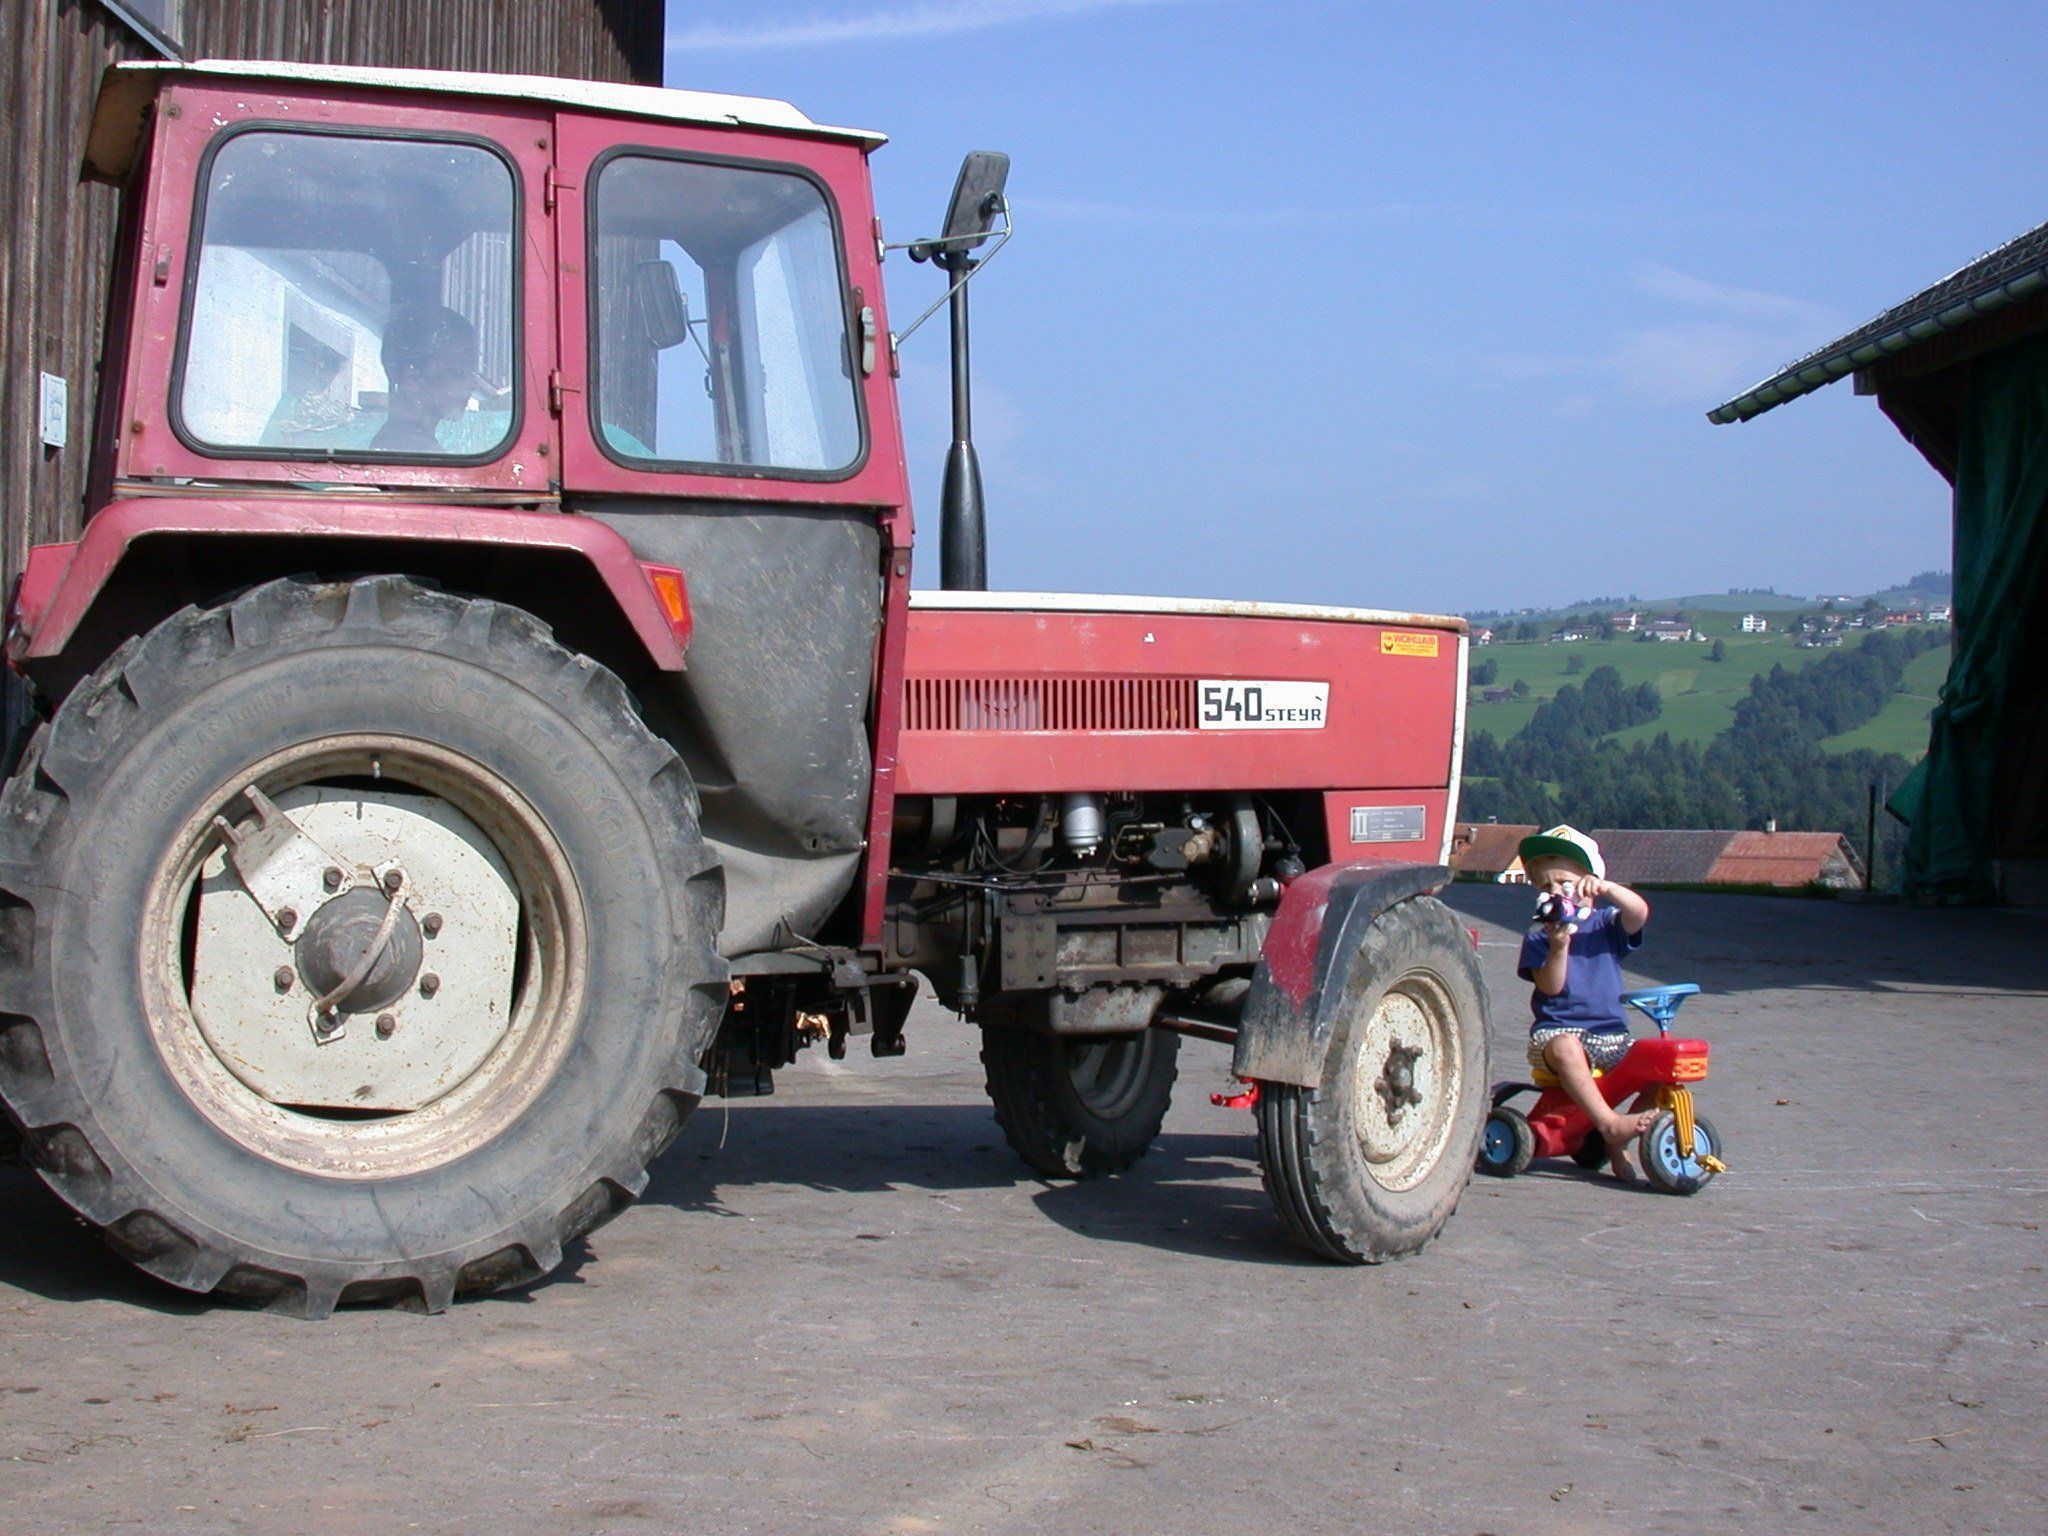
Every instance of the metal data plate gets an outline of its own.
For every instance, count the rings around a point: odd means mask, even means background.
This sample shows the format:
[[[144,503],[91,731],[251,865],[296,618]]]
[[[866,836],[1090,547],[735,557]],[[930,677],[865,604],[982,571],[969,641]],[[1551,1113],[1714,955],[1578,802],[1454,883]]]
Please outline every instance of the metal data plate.
[[[386,1008],[397,1024],[388,1038],[378,1036],[372,1014],[347,1014],[340,1037],[317,1042],[307,1020],[312,994],[297,970],[293,947],[278,932],[217,848],[202,866],[190,1004],[215,1056],[243,1083],[272,1102],[300,1106],[394,1111],[420,1108],[455,1087],[483,1062],[508,1029],[519,931],[519,901],[507,866],[478,827],[448,803],[427,794],[305,786],[278,794],[275,804],[311,838],[340,861],[349,878],[341,888],[375,883],[394,866],[406,873],[403,905],[417,923],[437,914],[440,931],[424,942],[421,972],[439,978],[431,998],[416,984]],[[276,983],[281,966],[294,969],[292,985],[281,993]]]
[[[1425,837],[1426,823],[1425,806],[1403,806],[1352,807],[1350,813],[1350,841],[1354,844],[1421,841]]]

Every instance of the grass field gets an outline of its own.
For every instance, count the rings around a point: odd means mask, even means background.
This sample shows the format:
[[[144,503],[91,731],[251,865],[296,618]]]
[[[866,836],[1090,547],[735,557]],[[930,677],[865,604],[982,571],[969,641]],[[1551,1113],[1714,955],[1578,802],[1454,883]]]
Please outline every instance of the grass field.
[[[1880,752],[1895,752],[1917,761],[1925,753],[1927,742],[1927,714],[1934,706],[1949,663],[1949,650],[1937,647],[1909,662],[1901,687],[1878,716],[1855,729],[1824,741],[1822,746],[1831,751],[1850,751],[1865,747]]]
[[[1473,666],[1493,661],[1499,670],[1492,687],[1511,687],[1517,679],[1529,683],[1526,697],[1488,703],[1473,689],[1467,725],[1505,741],[1525,726],[1539,705],[1566,683],[1581,684],[1586,674],[1603,665],[1615,667],[1626,687],[1653,682],[1664,699],[1661,718],[1610,737],[1623,746],[1664,733],[1703,745],[1732,724],[1737,703],[1747,694],[1751,678],[1778,665],[1797,671],[1839,651],[1801,648],[1783,633],[1741,634],[1739,612],[1698,614],[1697,625],[1709,638],[1698,642],[1639,642],[1632,637],[1571,643],[1499,642],[1472,650]],[[1874,720],[1825,744],[1830,750],[1847,751],[1865,746],[1917,758],[1925,750],[1925,716],[1946,668],[1948,650],[1938,647],[1910,663],[1903,689]],[[1725,660],[1716,664],[1707,658],[1716,637],[1725,643]],[[1567,675],[1566,668],[1575,653],[1583,659],[1583,671]],[[1852,632],[1843,649],[1856,645],[1864,632]]]

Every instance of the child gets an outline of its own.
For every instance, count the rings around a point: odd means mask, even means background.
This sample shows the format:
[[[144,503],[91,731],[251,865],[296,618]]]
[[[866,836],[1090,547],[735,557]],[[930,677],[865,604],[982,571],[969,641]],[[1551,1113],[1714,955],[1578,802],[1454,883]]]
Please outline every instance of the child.
[[[1533,1019],[1528,1054],[1531,1065],[1549,1068],[1603,1137],[1614,1176],[1625,1183],[1635,1179],[1626,1146],[1654,1120],[1655,1111],[1620,1113],[1603,1099],[1592,1073],[1613,1069],[1627,1053],[1631,1039],[1622,1001],[1621,957],[1640,946],[1650,907],[1638,893],[1605,878],[1605,864],[1594,840],[1566,824],[1523,839],[1518,850],[1530,883],[1543,896],[1566,898],[1580,909],[1572,919],[1533,923],[1522,944],[1517,975],[1532,982]]]

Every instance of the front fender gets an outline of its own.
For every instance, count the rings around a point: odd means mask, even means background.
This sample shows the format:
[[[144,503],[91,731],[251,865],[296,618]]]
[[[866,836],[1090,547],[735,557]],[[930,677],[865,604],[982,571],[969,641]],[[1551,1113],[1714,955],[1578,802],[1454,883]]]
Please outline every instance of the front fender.
[[[63,657],[93,625],[95,606],[125,567],[173,544],[228,551],[275,547],[278,557],[308,570],[320,564],[319,548],[341,550],[358,566],[372,549],[479,564],[488,557],[516,554],[557,562],[564,570],[582,570],[600,583],[656,671],[682,671],[689,630],[689,608],[680,573],[644,566],[618,531],[596,520],[572,514],[468,505],[338,499],[252,499],[179,496],[138,498],[110,503],[90,519],[78,543],[32,547],[14,601],[6,656],[20,666]]]
[[[1288,886],[1269,931],[1239,1021],[1232,1068],[1239,1078],[1317,1088],[1325,1081],[1336,1006],[1344,994],[1368,928],[1378,915],[1404,900],[1443,888],[1452,878],[1452,870],[1439,864],[1328,864],[1298,877]]]

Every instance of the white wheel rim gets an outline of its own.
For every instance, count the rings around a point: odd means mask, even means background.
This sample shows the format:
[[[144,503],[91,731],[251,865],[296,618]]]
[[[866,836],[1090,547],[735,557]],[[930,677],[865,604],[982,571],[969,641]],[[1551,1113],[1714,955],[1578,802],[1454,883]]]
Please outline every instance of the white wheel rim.
[[[534,807],[495,773],[463,755],[419,739],[364,734],[337,737],[271,755],[215,789],[172,838],[149,888],[140,937],[140,969],[148,1026],[160,1056],[185,1095],[224,1135],[269,1161],[315,1174],[344,1179],[399,1177],[448,1163],[495,1138],[521,1116],[553,1076],[571,1044],[586,985],[588,937],[582,898],[563,850]],[[485,836],[518,895],[517,979],[504,1022],[416,1109],[380,1114],[309,1111],[259,1090],[246,1067],[234,1071],[196,1012],[186,945],[202,870],[219,845],[212,818],[239,805],[248,786],[257,785],[274,800],[307,783],[367,778],[443,798]],[[358,1016],[349,1027],[370,1032],[371,1019]],[[452,954],[438,965],[451,972],[462,960]],[[249,985],[270,985],[267,967]],[[333,1049],[314,1045],[301,1024],[308,1051]]]
[[[1462,1093],[1463,1068],[1455,1010],[1444,987],[1432,976],[1417,971],[1390,986],[1354,1038],[1352,1116],[1355,1141],[1368,1173],[1382,1188],[1397,1192],[1413,1188],[1429,1174],[1446,1150]]]

